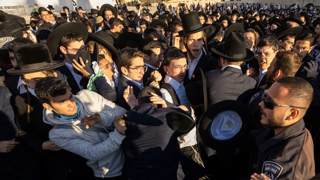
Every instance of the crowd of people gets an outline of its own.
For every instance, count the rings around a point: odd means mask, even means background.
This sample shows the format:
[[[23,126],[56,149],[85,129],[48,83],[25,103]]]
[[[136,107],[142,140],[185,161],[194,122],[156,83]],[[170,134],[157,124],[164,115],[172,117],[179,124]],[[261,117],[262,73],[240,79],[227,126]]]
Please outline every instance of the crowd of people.
[[[302,7],[297,5],[287,6],[276,4],[244,3],[193,5],[181,3],[176,7],[159,4],[156,12],[152,12],[141,2],[135,11],[129,11],[125,4],[116,5],[104,4],[99,8],[86,12],[75,4],[72,11],[64,6],[59,15],[52,5],[45,7],[34,6],[28,25],[24,18],[0,11],[0,179],[64,180],[99,179],[122,180],[173,180],[178,179],[195,180],[214,179],[223,180],[246,179],[255,180],[320,179],[320,153],[319,119],[320,115],[320,80],[319,73],[320,51],[320,8],[312,4]]]

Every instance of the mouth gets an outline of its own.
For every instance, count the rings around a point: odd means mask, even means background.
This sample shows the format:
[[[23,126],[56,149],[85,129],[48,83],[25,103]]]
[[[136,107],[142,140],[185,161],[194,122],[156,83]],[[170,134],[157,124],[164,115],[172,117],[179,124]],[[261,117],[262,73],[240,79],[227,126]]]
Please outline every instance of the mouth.
[[[193,54],[199,54],[200,52],[200,50],[198,49],[194,49],[192,50]]]
[[[260,66],[262,66],[266,65],[266,62],[262,62],[261,61]]]
[[[266,115],[260,107],[261,117],[263,116],[267,116]]]
[[[179,75],[179,78],[184,79],[185,75]]]

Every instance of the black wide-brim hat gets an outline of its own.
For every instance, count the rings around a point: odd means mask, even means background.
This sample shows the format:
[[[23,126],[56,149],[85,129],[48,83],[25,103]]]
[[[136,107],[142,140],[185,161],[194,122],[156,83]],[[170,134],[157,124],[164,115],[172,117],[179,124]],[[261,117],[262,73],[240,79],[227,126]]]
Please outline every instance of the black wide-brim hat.
[[[303,29],[303,27],[301,26],[296,27],[292,28],[292,26],[290,24],[286,23],[284,24],[276,29],[275,29],[273,33],[278,40],[287,35],[291,33],[296,34],[294,35],[298,35]]]
[[[117,18],[117,11],[112,5],[108,4],[103,4],[105,5],[101,5],[103,6],[101,7],[99,12],[98,15],[104,17],[104,12],[107,10],[113,11],[112,12],[115,18]]]
[[[125,32],[121,34],[120,34],[117,40],[117,47],[118,49],[122,49],[126,47],[126,43],[130,41],[131,41],[135,42],[138,46],[139,48],[141,41],[142,43],[143,39],[140,34],[135,33],[131,32]]]
[[[87,42],[92,41],[93,41],[101,45],[107,49],[112,55],[112,59],[116,59],[117,57],[118,52],[116,48],[110,43],[97,34],[89,33],[89,35],[87,41]]]
[[[65,23],[55,28],[49,36],[47,40],[47,45],[52,55],[55,55],[59,53],[59,43],[63,36],[64,36],[70,33],[75,33],[79,34],[82,38],[85,43],[88,37],[88,31],[86,27],[83,23],[76,22],[72,22],[70,23]]]
[[[99,12],[99,10],[97,9],[91,9],[91,14],[98,14]]]
[[[60,67],[64,65],[66,63],[63,61],[53,61],[50,54],[48,47],[44,44],[25,44],[27,45],[23,45],[13,48],[13,52],[19,65],[20,69],[17,69],[13,68],[8,70],[7,73],[11,75],[20,75],[37,72],[48,70],[52,70]]]
[[[238,23],[234,23],[229,26],[226,31],[224,35],[225,38],[229,36],[231,32],[239,32],[243,34],[244,34],[245,30],[244,32],[244,25],[242,23],[236,22]]]
[[[209,27],[209,24],[204,24],[203,26],[200,22],[199,16],[198,12],[191,12],[191,13],[183,15],[181,19],[182,20],[183,30],[181,31],[179,31],[179,36],[188,36],[188,35],[196,33],[204,30]]]
[[[186,133],[190,131],[191,131],[195,124],[192,118],[186,114],[181,112],[171,112],[166,114],[166,120],[168,125],[172,130],[177,131],[181,133]]]
[[[284,22],[291,21],[298,23],[300,25],[302,25],[302,21],[300,19],[301,15],[297,12],[293,12],[295,13],[291,13],[289,17],[284,19]]]
[[[225,41],[216,46],[212,47],[211,49],[213,53],[219,56],[227,59],[230,61],[235,62],[242,61],[246,61],[250,60],[254,57],[254,53],[250,50],[246,48],[245,47],[245,39],[243,35],[239,33],[235,32],[231,32],[229,36],[225,38]]]
[[[168,26],[164,20],[160,19],[155,19],[150,23],[150,27],[152,27],[156,28],[156,26],[160,26],[164,28],[165,32],[169,31],[168,30]]]
[[[227,100],[215,104],[210,106],[208,109],[200,119],[198,128],[200,137],[201,139],[207,146],[220,152],[228,149],[232,149],[236,147],[245,139],[248,134],[250,130],[252,125],[250,116],[246,105],[238,101],[231,100]]]

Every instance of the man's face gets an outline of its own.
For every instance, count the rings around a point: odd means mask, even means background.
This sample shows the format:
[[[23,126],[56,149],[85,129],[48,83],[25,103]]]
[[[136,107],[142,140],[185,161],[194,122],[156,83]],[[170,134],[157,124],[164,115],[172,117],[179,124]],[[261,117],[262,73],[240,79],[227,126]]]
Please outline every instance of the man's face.
[[[13,52],[9,52],[9,56],[11,63],[15,69],[17,66],[18,68],[18,64]]]
[[[123,28],[124,28],[122,24],[118,24],[120,25],[115,26],[115,32],[120,32],[118,33],[122,32]]]
[[[69,14],[69,11],[66,7],[64,10],[66,14]]]
[[[128,27],[127,31],[130,32],[135,32],[135,28],[131,27]]]
[[[307,54],[311,52],[312,48],[312,46],[311,46],[309,41],[301,40],[297,40],[294,46],[293,51],[298,54],[298,55],[301,59],[302,60]]]
[[[259,47],[257,52],[258,58],[258,62],[261,69],[262,70],[263,70],[267,69],[270,65],[270,64],[274,58],[276,54],[276,53],[272,48],[271,46],[266,46],[262,47]]]
[[[301,24],[304,25],[306,24],[306,20],[304,16],[301,16],[300,19],[303,23]]]
[[[163,58],[162,49],[160,48],[155,48],[151,49],[152,51],[151,56],[150,54],[149,59],[147,62],[149,64],[157,68],[160,68],[161,64],[163,60]]]
[[[152,21],[150,17],[151,16],[146,16],[142,17],[148,22],[151,22]]]
[[[319,23],[316,27],[315,31],[315,35],[318,36],[320,36],[320,25]]]
[[[141,24],[143,25],[140,25],[141,30],[141,34],[142,32],[143,34],[146,29],[147,28],[145,24]]]
[[[187,38],[187,42],[186,46],[188,50],[189,54],[195,58],[197,58],[200,54],[202,50],[204,42],[203,41],[203,32],[201,31],[196,33],[195,33],[188,36]]]
[[[50,20],[50,19],[49,15],[47,11],[42,11],[41,13],[41,17],[45,22],[49,22]]]
[[[278,26],[274,24],[273,24],[270,26],[270,30],[273,31],[278,28]]]
[[[274,76],[275,64],[277,60],[277,58],[275,57],[268,68],[267,74],[266,78],[267,77],[266,81],[267,87],[270,87],[275,81]]]
[[[143,78],[144,72],[145,74],[144,63],[144,59],[141,57],[136,57],[131,60],[132,62],[132,64],[127,70],[128,73],[125,74],[127,77],[137,82],[141,82]]]
[[[38,81],[43,78],[47,77],[49,75],[44,74],[46,73],[40,72],[35,72],[33,73],[25,74],[22,76],[22,80],[24,83],[25,84],[30,88],[33,89],[35,89],[35,86]]]
[[[292,51],[294,45],[295,37],[288,37],[288,39],[284,41],[279,40],[281,41],[279,41],[279,45],[284,48],[284,50],[288,51]]]
[[[245,32],[244,36],[246,40],[246,48],[250,49],[250,51],[253,47],[255,42],[255,36],[253,32]]]
[[[50,14],[49,17],[49,21],[51,22],[55,22],[55,19],[53,14]]]
[[[110,56],[106,56],[106,58],[104,59],[99,60],[99,67],[104,74],[111,80],[113,80],[113,77],[115,70],[112,58]]]
[[[85,49],[84,41],[82,40],[80,41],[74,41],[70,43],[67,47],[63,47],[65,48],[65,52],[62,52],[67,56],[68,56],[69,59],[72,60],[75,58],[76,53],[80,50],[84,51]]]
[[[169,65],[170,66],[164,66],[164,70],[168,76],[172,78],[181,83],[184,79],[186,74],[187,66],[187,62],[186,58],[180,58],[182,59],[172,60]]]
[[[200,22],[202,24],[206,23],[205,22],[205,18],[203,16],[199,16]]]
[[[179,25],[177,25],[176,27],[175,25],[175,29],[174,33],[178,33],[178,32],[183,30],[183,27]]]
[[[231,18],[233,22],[237,21],[237,15],[232,15]]]
[[[165,35],[165,31],[163,27],[159,26],[156,27],[156,28],[159,35],[164,36]]]
[[[107,10],[104,12],[105,18],[108,22],[111,18],[115,17],[114,16],[111,10]]]
[[[227,28],[228,26],[228,21],[226,20],[222,20],[222,24],[223,28]]]
[[[265,105],[263,101],[262,100],[259,104],[260,109],[261,113],[261,117],[260,122],[261,124],[271,128],[277,128],[281,127],[286,126],[286,122],[285,121],[286,117],[290,115],[291,114],[290,109],[291,108],[286,107],[282,107],[274,106],[274,108],[273,109],[269,109],[265,107]],[[266,92],[266,97],[270,99],[274,102],[278,104],[287,105],[287,102],[285,101],[285,97],[288,93],[288,89],[284,88],[280,83],[275,82]]]
[[[76,114],[77,112],[76,102],[73,95],[72,94],[69,88],[68,90],[67,88],[66,93],[66,94],[55,97],[50,97],[52,98],[50,102],[51,106],[54,110],[57,113],[61,115],[68,116],[72,116]]]
[[[301,26],[299,24],[293,21],[288,21],[285,23],[289,23],[292,27],[296,27]]]

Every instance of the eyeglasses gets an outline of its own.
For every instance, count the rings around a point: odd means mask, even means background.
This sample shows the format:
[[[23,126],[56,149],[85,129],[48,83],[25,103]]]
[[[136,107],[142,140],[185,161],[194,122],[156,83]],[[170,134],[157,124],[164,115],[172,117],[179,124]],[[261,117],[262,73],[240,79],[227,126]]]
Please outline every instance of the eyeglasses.
[[[110,68],[114,67],[114,62],[108,62],[105,66],[105,68],[112,67]]]
[[[140,67],[130,68],[129,66],[129,70],[130,69],[136,70],[134,71],[138,73],[145,72],[146,72],[148,68],[148,66],[138,66]]]
[[[306,51],[310,48],[306,47],[295,46],[294,49],[298,51],[301,51],[299,50],[304,51]]]
[[[33,83],[34,85],[36,83],[41,79],[43,78],[35,78],[33,79],[29,79],[31,80],[25,79],[21,79],[21,82],[25,85]]]
[[[282,107],[298,108],[299,109],[308,109],[304,107],[300,107],[285,105],[283,105],[275,103],[266,93],[265,91],[261,99],[264,103],[265,107],[268,109],[273,110],[275,106]]]
[[[76,48],[72,48],[64,47],[70,51],[74,52],[78,52],[80,49],[80,51],[84,51],[89,47],[87,46],[83,46],[78,49]]]
[[[188,70],[189,69],[189,65],[185,65],[183,66],[173,66],[173,70],[175,71]]]
[[[269,57],[275,54],[273,53],[267,53],[257,52],[256,55],[256,57],[261,57],[263,54],[265,57]]]

